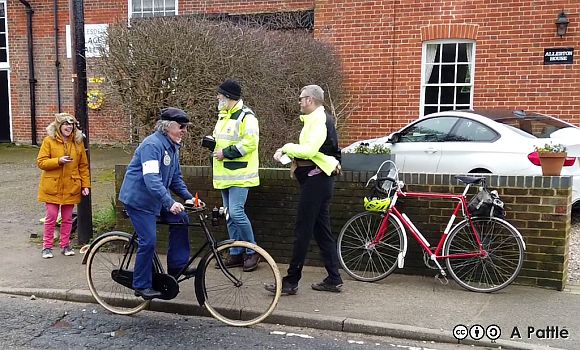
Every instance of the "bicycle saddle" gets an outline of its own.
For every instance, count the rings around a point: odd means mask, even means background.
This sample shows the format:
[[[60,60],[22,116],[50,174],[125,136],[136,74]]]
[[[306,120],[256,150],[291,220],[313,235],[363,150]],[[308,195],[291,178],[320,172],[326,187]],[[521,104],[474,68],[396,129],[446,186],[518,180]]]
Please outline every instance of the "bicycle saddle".
[[[485,181],[485,177],[464,176],[461,175],[455,175],[454,178],[466,184],[477,184],[481,183]]]

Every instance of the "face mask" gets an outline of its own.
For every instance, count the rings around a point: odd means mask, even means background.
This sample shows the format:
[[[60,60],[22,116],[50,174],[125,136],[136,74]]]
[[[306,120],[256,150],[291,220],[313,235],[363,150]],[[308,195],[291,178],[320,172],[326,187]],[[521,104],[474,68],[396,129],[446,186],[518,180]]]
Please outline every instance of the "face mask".
[[[227,100],[223,99],[223,101],[221,98],[218,102],[218,111],[221,111],[227,109]]]

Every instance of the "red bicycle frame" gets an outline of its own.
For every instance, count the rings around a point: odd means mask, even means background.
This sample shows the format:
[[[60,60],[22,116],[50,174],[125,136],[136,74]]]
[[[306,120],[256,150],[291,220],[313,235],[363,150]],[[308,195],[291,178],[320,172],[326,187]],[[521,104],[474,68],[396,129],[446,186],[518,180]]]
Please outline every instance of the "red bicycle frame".
[[[393,197],[392,203],[385,214],[378,232],[372,244],[376,245],[382,240],[386,233],[388,228],[388,218],[391,213],[399,219],[424,251],[428,253],[432,259],[440,260],[445,259],[466,258],[486,256],[487,252],[484,249],[479,235],[471,219],[471,215],[469,211],[466,199],[466,195],[471,184],[467,184],[464,191],[461,195],[453,194],[418,192],[403,192],[399,187]],[[412,222],[410,218],[396,208],[396,202],[399,196],[409,198],[425,198],[454,200],[458,201],[445,229],[442,233],[434,252],[429,243]],[[479,252],[467,253],[444,255],[440,255],[448,235],[461,208],[470,224],[471,230],[479,248]]]

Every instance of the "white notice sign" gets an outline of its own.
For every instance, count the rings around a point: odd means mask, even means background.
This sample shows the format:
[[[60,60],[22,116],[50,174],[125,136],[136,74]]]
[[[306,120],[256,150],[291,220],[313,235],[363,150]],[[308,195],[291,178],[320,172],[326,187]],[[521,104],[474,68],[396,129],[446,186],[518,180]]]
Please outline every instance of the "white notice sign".
[[[98,47],[105,45],[106,33],[108,28],[108,24],[85,24],[84,28],[85,36],[85,52],[87,58],[92,57],[100,57]],[[67,59],[72,57],[70,25],[66,25],[66,37]]]

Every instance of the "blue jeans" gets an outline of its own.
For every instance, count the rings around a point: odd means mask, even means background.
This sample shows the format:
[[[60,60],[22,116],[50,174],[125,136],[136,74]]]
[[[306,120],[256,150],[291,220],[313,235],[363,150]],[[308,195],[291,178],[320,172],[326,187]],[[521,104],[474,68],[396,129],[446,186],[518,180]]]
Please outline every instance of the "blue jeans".
[[[124,206],[138,236],[138,246],[135,258],[135,263],[133,281],[133,287],[136,289],[152,288],[152,281],[153,259],[156,243],[157,215],[148,213],[127,205]],[[190,251],[188,233],[188,227],[184,225],[178,225],[169,227],[169,245],[167,255],[168,273],[177,272],[187,264]],[[185,212],[176,215],[162,209],[160,220],[169,223],[180,223],[187,224],[190,220]]]
[[[236,187],[231,187],[221,190],[224,208],[226,206],[228,213],[227,226],[230,239],[249,242],[255,244],[253,229],[244,209],[249,190],[248,188]],[[232,248],[230,251],[230,255],[238,255],[244,253],[242,248]],[[246,252],[249,255],[254,253],[251,249]]]

